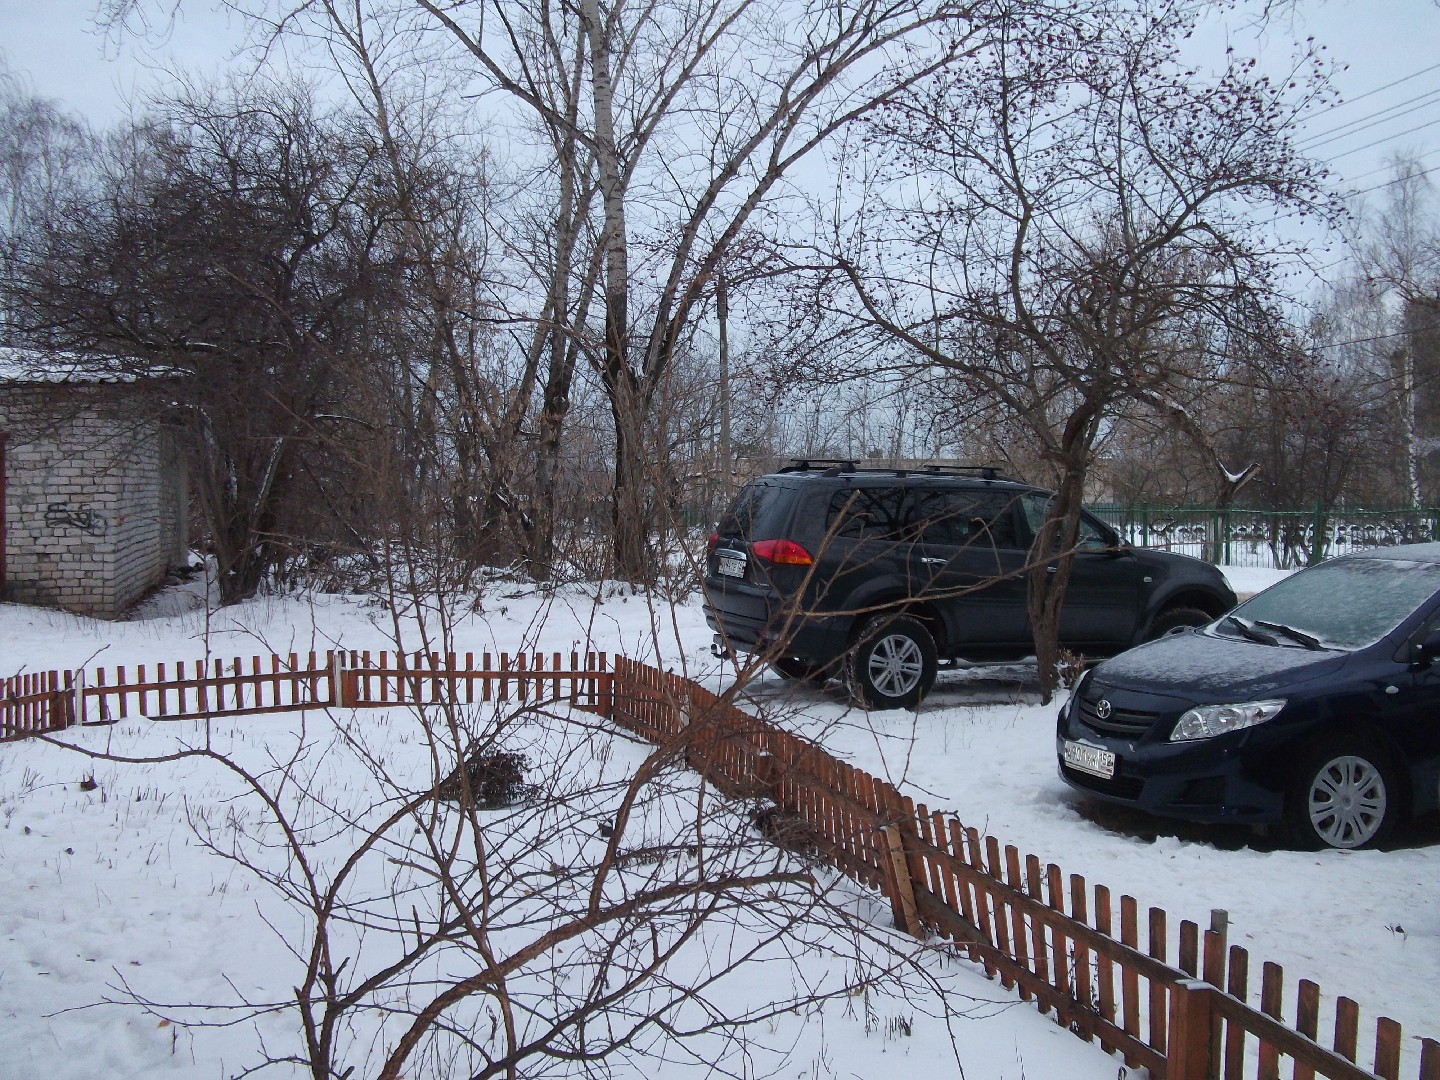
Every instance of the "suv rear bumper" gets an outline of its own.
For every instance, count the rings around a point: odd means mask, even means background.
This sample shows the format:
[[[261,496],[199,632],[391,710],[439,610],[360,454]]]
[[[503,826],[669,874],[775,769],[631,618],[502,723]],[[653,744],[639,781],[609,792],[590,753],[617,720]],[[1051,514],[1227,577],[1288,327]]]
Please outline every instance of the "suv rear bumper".
[[[781,599],[770,590],[752,585],[708,578],[706,582],[704,611],[707,624],[715,633],[718,646],[725,651],[757,654],[770,653],[777,657],[796,657],[821,665],[829,663],[846,653],[854,619],[851,615],[798,614],[784,611]]]

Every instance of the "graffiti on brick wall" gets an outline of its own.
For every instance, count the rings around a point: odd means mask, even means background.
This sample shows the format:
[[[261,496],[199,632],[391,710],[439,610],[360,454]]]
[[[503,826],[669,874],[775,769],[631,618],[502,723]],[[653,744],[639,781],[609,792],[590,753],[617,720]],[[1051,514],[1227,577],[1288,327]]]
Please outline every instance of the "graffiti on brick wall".
[[[79,507],[66,503],[51,503],[46,506],[45,519],[46,526],[51,529],[74,528],[93,536],[103,535],[108,527],[108,521],[102,513],[83,507]]]

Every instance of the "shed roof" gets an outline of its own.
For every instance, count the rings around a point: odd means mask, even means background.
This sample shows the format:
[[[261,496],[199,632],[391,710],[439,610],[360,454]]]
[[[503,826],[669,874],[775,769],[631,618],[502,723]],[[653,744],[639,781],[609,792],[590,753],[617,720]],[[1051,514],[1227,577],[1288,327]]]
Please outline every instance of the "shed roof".
[[[112,358],[103,358],[21,347],[0,345],[0,383],[23,385],[94,385],[134,383],[139,377],[136,372],[123,369],[119,361]]]

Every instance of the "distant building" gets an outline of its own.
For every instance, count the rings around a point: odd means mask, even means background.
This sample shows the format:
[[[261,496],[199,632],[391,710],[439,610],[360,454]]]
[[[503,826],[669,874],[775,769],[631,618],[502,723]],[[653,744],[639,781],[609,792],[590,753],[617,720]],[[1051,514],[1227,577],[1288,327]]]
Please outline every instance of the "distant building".
[[[172,428],[157,412],[153,387],[125,376],[84,373],[30,353],[0,350],[0,567],[0,598],[115,619],[186,561],[188,533],[187,471]]]

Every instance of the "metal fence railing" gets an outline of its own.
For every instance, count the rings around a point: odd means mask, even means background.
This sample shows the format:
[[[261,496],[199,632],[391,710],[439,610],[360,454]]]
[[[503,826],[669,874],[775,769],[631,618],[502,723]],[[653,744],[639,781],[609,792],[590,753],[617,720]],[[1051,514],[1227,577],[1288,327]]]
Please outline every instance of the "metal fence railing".
[[[1230,508],[1167,508],[1097,504],[1089,509],[1119,531],[1127,541],[1138,546],[1176,551],[1223,565],[1291,569],[1357,550],[1440,539],[1440,508],[1377,510],[1327,510],[1321,504],[1306,510],[1274,511]]]

